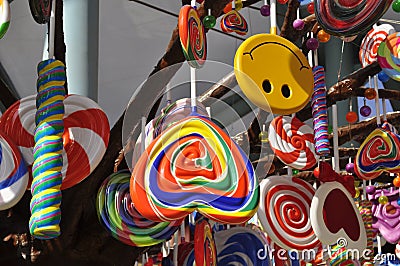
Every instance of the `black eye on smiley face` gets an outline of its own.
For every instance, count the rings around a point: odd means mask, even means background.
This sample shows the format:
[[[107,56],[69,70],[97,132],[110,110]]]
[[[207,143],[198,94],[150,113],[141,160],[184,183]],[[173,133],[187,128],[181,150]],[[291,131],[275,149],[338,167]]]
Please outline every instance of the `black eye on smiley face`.
[[[244,93],[252,102],[265,111],[283,115],[292,114],[302,109],[308,103],[313,91],[313,75],[307,59],[297,46],[289,41],[279,36],[270,34],[259,34],[249,38],[240,45],[235,56],[235,72],[236,78],[240,87]]]

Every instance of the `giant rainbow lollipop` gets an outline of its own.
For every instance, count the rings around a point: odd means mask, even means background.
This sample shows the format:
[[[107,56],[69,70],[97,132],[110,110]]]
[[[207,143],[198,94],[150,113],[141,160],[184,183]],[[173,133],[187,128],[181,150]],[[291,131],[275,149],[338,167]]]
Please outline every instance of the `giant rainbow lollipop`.
[[[258,200],[258,186],[251,163],[244,153],[232,139],[214,123],[207,118],[195,115],[189,117],[170,127],[153,141],[146,149],[137,163],[132,174],[130,191],[132,199],[139,212],[146,218],[156,221],[171,221],[185,217],[196,209],[208,218],[225,223],[243,223],[250,219],[256,211]]]
[[[48,239],[57,237],[60,233],[59,225],[61,217],[60,205],[61,203],[61,190],[62,176],[61,171],[63,163],[62,155],[63,143],[62,136],[64,132],[64,126],[63,122],[64,108],[63,102],[65,95],[64,85],[66,80],[65,71],[65,67],[61,61],[49,59],[39,63],[38,68],[39,77],[37,82],[38,92],[36,105],[37,107],[34,154],[32,192],[32,198],[30,207],[31,215],[29,226],[31,234],[40,239]]]

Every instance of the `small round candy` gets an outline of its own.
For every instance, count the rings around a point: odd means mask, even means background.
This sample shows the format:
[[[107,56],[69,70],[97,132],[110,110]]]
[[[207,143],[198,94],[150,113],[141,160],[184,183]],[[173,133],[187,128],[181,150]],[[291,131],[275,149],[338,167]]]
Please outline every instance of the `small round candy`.
[[[346,171],[349,173],[354,173],[354,163],[348,163],[346,166]]]
[[[368,106],[365,105],[361,107],[360,110],[360,114],[364,117],[368,117],[371,113],[371,108]]]
[[[322,29],[318,31],[317,36],[319,42],[325,43],[329,41],[330,39],[330,34],[329,34],[323,30]]]
[[[396,13],[400,13],[400,0],[397,0],[393,2],[392,7],[393,11],[398,12]]]
[[[204,26],[209,29],[214,27],[216,24],[216,19],[215,17],[211,15],[208,15],[204,17],[203,22]]]
[[[268,5],[263,5],[262,7],[261,5],[260,12],[263,17],[264,16],[270,16],[270,6]]]
[[[268,136],[268,132],[264,131],[262,131],[259,135],[260,140],[262,143],[266,143],[269,142]]]
[[[366,192],[366,193],[371,195],[375,193],[376,189],[375,186],[371,185],[369,186],[368,186],[365,188]]]
[[[314,14],[314,4],[312,1],[307,7],[307,11],[311,14]]]
[[[297,30],[301,30],[303,29],[305,24],[303,20],[301,19],[298,19],[294,20],[293,24],[293,28]]]
[[[400,178],[398,175],[393,181],[394,186],[396,187],[400,187]]]
[[[315,50],[318,49],[319,45],[319,43],[317,39],[315,38],[311,38],[307,40],[306,44],[307,48],[311,50]]]
[[[299,170],[295,169],[292,170],[293,175],[297,175],[299,172]]]
[[[368,100],[372,100],[375,99],[376,95],[376,93],[375,89],[371,88],[369,88],[365,90],[364,95]]]
[[[384,83],[390,80],[390,77],[383,71],[382,71],[378,73],[378,78],[380,81]]]
[[[313,174],[318,180],[320,173],[319,167],[317,167],[313,170]]]
[[[357,118],[357,113],[356,113],[352,111],[350,113],[349,111],[346,115],[346,121],[350,123],[351,124],[355,123],[357,121],[358,117]]]
[[[383,195],[378,198],[378,202],[383,205],[387,204],[388,202],[389,201],[387,196]]]
[[[285,4],[289,1],[287,0],[278,0],[277,2],[281,4]]]
[[[400,207],[400,196],[397,201],[397,203]]]

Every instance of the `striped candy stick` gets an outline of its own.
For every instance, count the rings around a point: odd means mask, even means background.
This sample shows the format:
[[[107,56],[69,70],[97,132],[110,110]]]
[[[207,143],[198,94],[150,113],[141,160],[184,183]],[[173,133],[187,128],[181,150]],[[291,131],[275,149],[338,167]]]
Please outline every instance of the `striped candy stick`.
[[[369,250],[369,254],[366,254],[366,258],[363,257],[362,260],[363,265],[367,262],[373,262],[374,254],[374,250],[373,243],[374,235],[372,225],[373,220],[372,217],[372,202],[367,200],[363,200],[359,202],[358,208],[361,214],[367,234],[367,249]]]
[[[66,80],[65,67],[61,61],[49,59],[39,63],[38,68],[38,76],[37,84],[38,92],[36,100],[36,106],[37,110],[35,119],[36,127],[34,138],[35,143],[34,150],[34,161],[32,170],[33,176],[33,180],[31,188],[32,198],[30,206],[31,214],[29,225],[31,234],[37,238],[42,239],[49,239],[54,238],[60,235],[60,229],[59,225],[61,218],[60,203],[61,205],[61,190],[62,176],[61,171],[63,164],[62,152],[63,150],[63,141],[62,136],[64,132],[64,123],[63,125],[65,91],[64,86]]]
[[[330,150],[329,147],[330,143],[328,137],[328,117],[326,99],[325,79],[325,75],[324,68],[320,66],[313,67],[314,79],[314,91],[312,97],[312,108],[313,122],[314,132],[315,146],[315,150],[318,155],[324,156],[329,155]]]

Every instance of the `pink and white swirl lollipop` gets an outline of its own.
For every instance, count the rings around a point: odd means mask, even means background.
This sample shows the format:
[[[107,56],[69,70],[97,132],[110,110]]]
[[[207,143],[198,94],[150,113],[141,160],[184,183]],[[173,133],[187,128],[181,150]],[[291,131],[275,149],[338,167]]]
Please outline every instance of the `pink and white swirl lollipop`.
[[[261,189],[260,194],[261,195],[258,212],[259,219],[264,229],[273,241],[286,250],[298,250],[313,249],[319,247],[321,244],[315,234],[311,225],[310,216],[310,210],[311,202],[315,192],[314,188],[310,184],[303,180],[296,178],[291,178],[287,176],[272,176],[263,180],[260,184]]]
[[[374,25],[372,29],[368,32],[362,41],[360,48],[359,55],[359,59],[363,67],[365,67],[370,64],[377,61],[378,49],[380,44],[386,39],[388,35],[394,33],[395,31],[394,27],[389,24],[383,24],[378,26]]]
[[[315,165],[318,158],[315,153],[314,144],[314,132],[312,128],[305,124],[295,117],[279,116],[273,119],[269,127],[269,142],[273,151],[280,160],[287,165],[293,168],[301,170],[309,169]]]
[[[77,95],[68,95],[64,101],[65,108],[64,123],[65,130],[63,136],[63,142],[64,146],[63,159],[64,165],[62,170],[63,180],[62,189],[66,189],[80,182],[88,176],[97,166],[105,153],[108,143],[110,132],[108,119],[106,115],[97,103],[86,97]],[[35,129],[36,96],[32,95],[24,98],[12,105],[3,115],[0,120],[0,130],[4,131],[14,142],[20,149],[23,157],[29,166],[33,164],[33,152],[34,142],[33,137]]]
[[[25,162],[22,157],[16,145],[12,141],[9,137],[0,131],[0,210],[4,210],[10,208],[16,204],[23,196],[27,186],[29,177]]]

